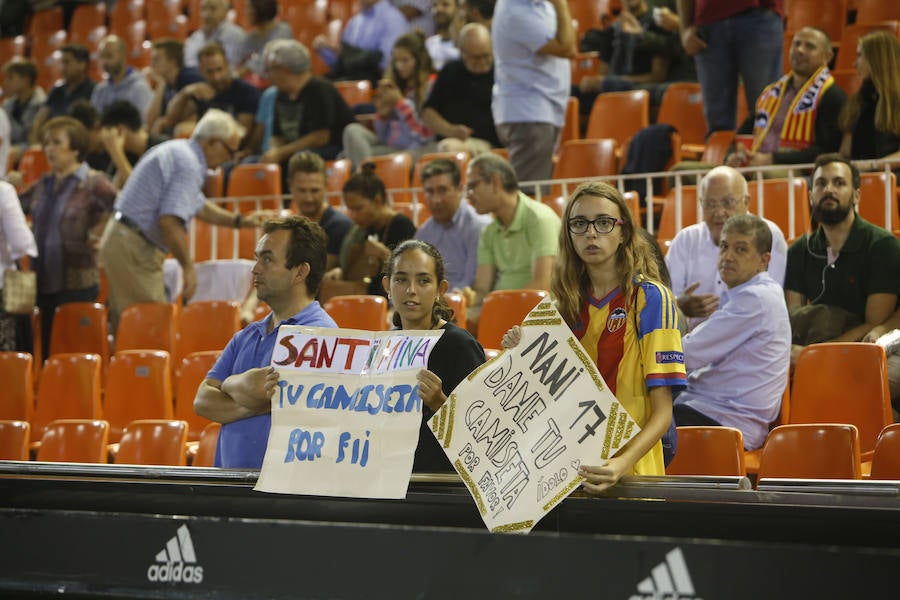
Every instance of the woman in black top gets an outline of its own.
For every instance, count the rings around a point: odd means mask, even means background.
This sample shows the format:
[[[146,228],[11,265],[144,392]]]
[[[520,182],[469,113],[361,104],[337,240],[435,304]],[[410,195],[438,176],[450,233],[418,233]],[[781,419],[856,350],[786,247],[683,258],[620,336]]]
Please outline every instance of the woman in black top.
[[[418,374],[419,394],[423,401],[422,421],[413,469],[418,472],[454,471],[451,464],[425,422],[441,407],[455,387],[477,367],[485,362],[484,351],[476,339],[464,329],[452,323],[453,313],[443,296],[448,287],[442,257],[434,246],[419,240],[408,240],[397,246],[392,253],[387,265],[387,273],[381,282],[394,306],[394,324],[401,329],[433,330],[442,329],[443,333],[430,354],[427,368]]]

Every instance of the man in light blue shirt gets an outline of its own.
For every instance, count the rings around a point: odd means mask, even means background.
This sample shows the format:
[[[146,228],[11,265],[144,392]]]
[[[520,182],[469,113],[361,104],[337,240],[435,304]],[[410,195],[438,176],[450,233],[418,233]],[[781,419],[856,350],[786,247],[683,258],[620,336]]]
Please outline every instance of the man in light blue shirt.
[[[756,215],[744,214],[729,218],[722,229],[718,265],[720,277],[728,289],[722,294],[720,307],[705,321],[682,339],[688,378],[687,388],[675,399],[673,415],[676,425],[720,425],[734,427],[742,431],[745,449],[750,450],[762,447],[771,425],[778,416],[790,364],[791,330],[782,288],[767,272],[773,235],[767,224]]]
[[[576,54],[576,35],[573,28],[567,0],[506,0],[497,4],[491,29],[495,62],[495,75],[492,110],[500,141],[508,148],[510,161],[519,181],[546,180],[552,178],[552,157],[560,137],[570,90],[571,68],[569,59]]]
[[[490,215],[478,215],[474,208],[464,200],[460,169],[455,161],[448,159],[437,159],[427,164],[422,170],[423,197],[432,216],[418,230],[415,237],[431,244],[438,249],[444,261],[446,276],[451,290],[459,290],[473,286],[478,265],[477,260],[478,241],[482,230],[491,222]]]
[[[410,28],[409,23],[401,12],[387,0],[360,0],[361,10],[348,20],[341,37],[342,42],[363,50],[381,52],[379,67],[383,71],[390,62],[392,49],[396,39]],[[342,50],[329,45],[325,36],[320,34],[313,42],[313,47],[332,70],[337,68]]]

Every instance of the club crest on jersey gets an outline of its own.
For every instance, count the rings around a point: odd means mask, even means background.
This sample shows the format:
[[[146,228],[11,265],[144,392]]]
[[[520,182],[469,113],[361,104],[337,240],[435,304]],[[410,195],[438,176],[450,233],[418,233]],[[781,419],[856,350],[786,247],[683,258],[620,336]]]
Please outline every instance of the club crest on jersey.
[[[607,320],[606,327],[609,333],[614,333],[621,329],[626,324],[627,315],[624,308],[618,307],[611,312]]]

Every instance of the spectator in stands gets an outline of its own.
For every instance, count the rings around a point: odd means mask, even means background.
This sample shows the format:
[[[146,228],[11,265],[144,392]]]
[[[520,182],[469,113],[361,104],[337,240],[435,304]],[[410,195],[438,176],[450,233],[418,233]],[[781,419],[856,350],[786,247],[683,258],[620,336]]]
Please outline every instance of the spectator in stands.
[[[247,16],[252,28],[245,37],[240,52],[239,64],[237,71],[239,76],[245,78],[259,88],[264,88],[268,86],[265,73],[264,50],[268,42],[280,39],[291,40],[294,36],[289,24],[278,18],[279,0],[246,0]]]
[[[6,112],[10,122],[10,130],[9,141],[11,145],[12,162],[17,163],[19,157],[29,144],[29,136],[35,117],[45,103],[47,96],[41,88],[36,86],[37,70],[35,63],[29,59],[15,59],[3,65],[3,73],[4,77],[3,86],[4,98],[2,106]]]
[[[253,125],[259,97],[259,92],[255,87],[240,79],[233,77],[222,46],[213,41],[199,51],[200,71],[204,81],[188,85],[175,95],[169,105],[164,117],[157,121],[157,132],[173,131],[178,135],[190,132],[195,122],[204,115],[208,109],[215,108],[230,114],[248,131]]]
[[[101,242],[101,257],[108,277],[110,320],[113,331],[123,310],[132,304],[165,301],[162,264],[170,251],[183,268],[183,298],[188,301],[196,290],[196,274],[188,248],[186,231],[190,221],[194,216],[213,225],[239,227],[255,227],[264,220],[257,215],[247,217],[227,211],[203,197],[202,191],[208,169],[214,169],[233,158],[244,132],[240,124],[229,114],[212,108],[200,119],[190,139],[171,140],[153,147],[138,162],[116,201],[114,217],[109,220]]]
[[[424,166],[421,173],[424,201],[432,216],[418,230],[415,237],[432,245],[438,249],[447,266],[446,275],[451,290],[460,290],[474,286],[476,272],[478,267],[477,254],[478,242],[482,231],[490,221],[489,216],[480,216],[464,198],[460,169],[455,161],[447,159],[437,159]]]
[[[464,26],[458,34],[462,60],[449,62],[439,73],[432,90],[422,109],[422,118],[425,124],[436,133],[439,139],[437,150],[445,152],[467,152],[473,157],[500,145],[491,111],[492,93],[494,82],[493,57],[489,30],[481,24],[472,23]]]
[[[482,232],[479,239],[477,254],[478,265],[473,286],[462,289],[468,304],[467,319],[472,330],[476,325],[484,297],[493,290],[521,289],[535,289],[546,290],[550,288],[552,267],[559,248],[560,219],[551,208],[526,196],[520,189],[512,166],[501,157],[487,152],[475,158],[468,165],[466,189],[469,201],[479,214],[493,213],[494,219]]]
[[[11,151],[11,126],[10,121],[4,108],[0,107],[0,178],[5,178],[7,174],[7,170],[9,162],[9,158]]]
[[[197,68],[199,64],[198,54],[199,50],[211,42],[218,42],[223,48],[230,66],[235,69],[239,64],[246,34],[242,28],[228,20],[227,15],[230,4],[229,0],[201,0],[200,6],[201,28],[193,32],[186,40],[184,44],[184,66]]]
[[[133,170],[133,166],[148,149],[169,139],[169,137],[150,134],[144,125],[137,107],[126,100],[118,100],[109,105],[100,117],[100,138],[106,151],[110,158],[111,168],[108,173],[117,188],[121,189]]]
[[[794,34],[791,44],[790,55],[791,71],[767,87],[757,100],[754,116],[748,119],[739,132],[754,135],[751,152],[738,143],[726,157],[726,164],[736,167],[748,165],[757,166],[776,164],[799,164],[813,162],[819,154],[837,151],[842,136],[836,122],[848,96],[835,82],[827,66],[833,56],[831,39],[824,31],[813,27],[805,27]],[[810,121],[812,125],[797,126]]]
[[[484,350],[471,334],[453,323],[453,313],[443,296],[449,285],[445,277],[442,256],[434,246],[419,240],[408,240],[398,245],[390,256],[382,283],[395,308],[393,324],[401,329],[426,330],[442,330],[443,334],[434,347],[429,357],[427,368],[418,372],[419,394],[423,403],[418,445],[415,453],[413,472],[450,472],[454,470],[441,446],[426,423],[443,404],[456,386],[476,368],[485,362]]]
[[[296,210],[302,215],[321,226],[327,237],[326,255],[327,253],[326,270],[331,270],[339,265],[339,253],[345,237],[352,225],[351,220],[343,213],[332,207],[326,199],[327,179],[325,161],[314,152],[300,151],[292,156],[288,164],[288,177],[291,200]]]
[[[784,17],[782,0],[678,0],[682,43],[687,54],[694,57],[702,92],[708,131],[734,130],[736,126],[738,82],[743,82],[748,106],[752,106],[767,84],[777,79],[782,71]]]
[[[900,82],[897,77],[900,70],[900,40],[894,35],[886,32],[876,31],[863,36],[859,43],[855,65],[861,81],[860,89],[851,96],[840,118],[841,129],[844,133],[840,149],[843,155],[854,160],[867,159],[877,159],[900,160]],[[851,51],[843,47],[841,51]]]
[[[492,111],[500,140],[508,149],[509,157],[519,181],[549,180],[552,176],[553,168],[552,158],[559,141],[570,91],[570,60],[576,53],[576,36],[566,0],[506,0],[498,5],[492,27],[494,57],[496,64]]]
[[[137,70],[131,67],[126,63],[127,55],[127,47],[124,40],[116,35],[109,35],[101,43],[99,49],[99,61],[108,78],[97,84],[92,93],[91,100],[98,112],[102,114],[106,107],[116,100],[128,100],[140,110],[143,118],[145,118],[153,96],[146,78]]]
[[[82,44],[70,44],[60,47],[60,62],[62,81],[53,87],[48,95],[46,103],[36,114],[33,121],[29,138],[32,145],[42,144],[42,127],[48,118],[68,115],[70,106],[75,102],[81,99],[90,100],[96,84],[88,76],[88,72],[90,57],[88,50]]]
[[[492,27],[492,23],[496,0],[463,0],[461,7],[464,13],[464,17],[463,21],[466,23],[478,23],[484,26],[490,31]]]
[[[810,194],[813,219],[821,225],[812,235],[806,234],[792,244],[788,251],[785,297],[790,314],[793,338],[792,364],[804,345],[830,341],[859,341],[885,322],[895,312],[900,286],[900,243],[892,233],[863,220],[856,211],[860,198],[860,175],[857,167],[838,154],[825,154],[816,159]]]
[[[364,163],[360,170],[348,180],[343,189],[343,199],[348,215],[354,224],[345,237],[339,256],[339,266],[327,272],[323,281],[319,298],[324,302],[336,295],[361,294],[386,295],[381,283],[383,266],[390,256],[391,252],[400,242],[415,237],[416,227],[408,217],[394,211],[388,201],[386,189],[383,182],[375,173],[375,166],[371,163]]]
[[[177,40],[165,38],[153,41],[151,52],[150,67],[146,72],[146,77],[154,84],[153,97],[147,111],[146,121],[154,133],[160,133],[163,125],[160,119],[166,112],[168,105],[177,93],[187,86],[191,84],[203,81],[203,76],[196,68],[184,66],[183,44]]]
[[[749,206],[748,184],[743,175],[731,167],[719,166],[708,172],[701,182],[698,190],[702,213],[703,221],[680,230],[672,242],[665,258],[672,280],[672,291],[676,295],[678,305],[688,320],[688,328],[692,329],[715,312],[719,308],[721,296],[727,288],[718,272],[717,262],[723,226],[730,217],[747,213]],[[786,264],[787,246],[784,235],[775,223],[764,219],[771,232],[772,246],[769,250],[768,269],[773,280],[780,285],[784,280]]]
[[[354,120],[349,106],[331,82],[314,75],[311,70],[311,59],[307,47],[295,40],[275,40],[265,49],[267,74],[278,91],[275,100],[270,148],[261,156],[261,162],[281,164],[282,172],[286,174],[288,160],[298,151],[307,150],[315,153],[327,160],[335,159],[341,148],[341,134],[344,128]]]
[[[625,474],[664,475],[664,460],[661,439],[672,423],[672,394],[685,386],[685,370],[677,314],[668,289],[662,284],[653,251],[642,236],[621,194],[609,184],[589,182],[578,186],[567,204],[563,218],[567,227],[559,235],[559,253],[553,273],[551,289],[561,315],[596,365],[606,384],[642,430],[604,464],[579,467],[579,474],[585,478],[584,490],[590,494],[598,493],[613,485]],[[515,346],[521,337],[521,327],[514,327],[503,339],[503,347]]]
[[[343,131],[343,150],[355,167],[371,156],[388,154],[399,151],[407,151],[415,158],[430,149],[429,143],[433,137],[433,133],[422,120],[420,113],[423,103],[429,95],[435,77],[430,58],[424,44],[424,38],[420,32],[412,31],[399,37],[393,47],[391,63],[378,85],[378,92],[374,101],[376,110],[374,132],[359,123],[351,123]]]
[[[104,174],[90,168],[84,161],[88,146],[88,132],[81,123],[70,117],[55,117],[44,124],[44,150],[51,170],[21,194],[22,207],[32,218],[38,252],[33,264],[38,283],[37,305],[41,312],[42,347],[46,355],[49,347],[53,318],[57,306],[71,302],[91,302],[97,299],[100,281],[97,257],[97,245],[116,198],[116,189]]]
[[[778,417],[781,398],[788,380],[790,361],[791,330],[781,285],[772,279],[767,270],[772,244],[771,229],[756,215],[744,214],[730,217],[722,229],[718,260],[719,274],[727,289],[722,295],[720,308],[682,339],[688,377],[686,389],[676,397],[673,414],[676,426],[729,426],[741,430],[746,450],[758,449],[764,443],[771,423]]]
[[[667,82],[686,79],[696,79],[687,57],[683,55],[677,29],[669,30],[665,21],[657,22],[656,14],[647,0],[626,0],[617,20],[612,24],[612,52],[607,61],[601,63],[601,74],[584,76],[577,87],[581,114],[589,114],[598,93],[639,89],[650,90],[655,106],[660,103]],[[675,1],[670,0],[670,4],[674,9]]]
[[[112,167],[111,159],[104,146],[101,138],[100,115],[94,106],[89,100],[81,99],[72,104],[67,115],[75,119],[85,127],[88,133],[88,147],[84,160],[93,169],[103,172],[109,172]]]
[[[317,36],[313,44],[313,48],[330,68],[329,78],[351,80],[366,79],[377,81],[390,61],[391,51],[397,38],[409,29],[408,23],[402,13],[387,0],[360,0],[361,10],[348,20],[341,35],[341,46],[337,48],[330,45],[325,35]]]
[[[216,450],[215,467],[260,469],[265,455],[271,424],[270,400],[277,387],[278,374],[270,364],[280,324],[326,327],[337,326],[315,299],[325,268],[327,238],[320,227],[301,215],[268,221],[264,227],[264,235],[256,245],[256,264],[253,269],[254,286],[259,297],[271,307],[272,311],[266,318],[250,324],[232,338],[198,390],[194,402],[194,408],[197,414],[222,424]]]
[[[34,236],[25,219],[19,198],[14,187],[5,181],[0,181],[0,272],[16,268],[17,262],[28,254],[33,262],[38,253]],[[13,315],[5,312],[4,303],[0,301],[0,352],[15,351],[31,351],[30,344],[27,343],[30,316]],[[0,277],[0,300],[3,299],[3,281]]]
[[[431,14],[435,25],[436,33],[427,38],[425,44],[435,69],[440,71],[446,63],[460,58],[460,51],[457,45],[457,27],[459,11],[459,0],[433,0],[431,8]]]
[[[426,38],[433,35],[435,31],[435,24],[431,14],[432,0],[391,0],[391,2],[404,16],[407,20],[409,29],[417,29],[423,33]]]

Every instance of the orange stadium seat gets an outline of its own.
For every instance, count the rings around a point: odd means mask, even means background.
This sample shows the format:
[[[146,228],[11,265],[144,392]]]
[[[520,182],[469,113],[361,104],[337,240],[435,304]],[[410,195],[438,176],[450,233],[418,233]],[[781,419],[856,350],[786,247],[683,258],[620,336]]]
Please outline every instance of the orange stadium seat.
[[[778,225],[789,242],[810,230],[811,222],[806,179],[796,175],[793,180],[783,179],[767,179],[762,181],[763,213],[759,209],[759,180],[748,181],[748,191],[750,195],[749,212],[762,215]],[[794,213],[793,230],[790,223],[790,208],[789,186],[793,187],[793,199]]]
[[[599,72],[599,67],[601,63],[598,52],[578,52],[571,60],[571,81],[573,85],[578,85],[585,76],[590,75],[597,75]]]
[[[890,20],[877,23],[873,23],[849,25],[845,29],[841,38],[840,48],[835,61],[835,70],[849,70],[854,69],[854,64],[857,54],[857,47],[860,38],[869,33],[875,31],[885,31],[895,35],[900,35],[900,20]]]
[[[344,185],[351,176],[352,169],[352,165],[349,159],[339,159],[334,161],[326,161],[326,189],[329,194],[336,193],[336,195],[329,197],[329,202],[332,206],[339,207],[341,204],[341,193]]]
[[[693,156],[699,156],[705,148],[706,126],[702,94],[699,83],[679,82],[669,84],[663,96],[657,119],[657,123],[666,123],[676,128],[681,140],[681,153]]]
[[[677,188],[675,187],[669,190],[667,195],[663,201],[663,207],[657,230],[657,238],[664,252],[667,248],[668,244],[673,239],[680,229],[699,222],[700,216],[698,206],[696,186],[682,185],[681,190],[681,219],[680,228],[676,218],[676,200]]]
[[[27,461],[29,457],[30,431],[30,425],[28,422],[19,420],[0,420],[0,460],[8,460]]]
[[[540,300],[548,297],[548,292],[541,290],[519,289],[521,290],[496,290],[487,294],[483,301],[479,322],[477,339],[485,349],[500,349],[502,337],[512,326],[521,324],[527,314],[537,305]]]
[[[786,18],[785,33],[786,39],[790,40],[796,32],[804,27],[811,26],[821,29],[829,35],[834,43],[840,43],[847,20],[847,0],[832,0],[826,3],[819,0],[791,0],[785,3],[785,14]]]
[[[186,462],[187,423],[183,421],[171,420],[155,420],[150,419],[134,421],[128,424],[125,429],[115,457],[116,464],[129,464],[185,466]]]
[[[860,448],[859,434],[855,426],[848,424],[819,423],[815,424],[796,424],[779,426],[771,431],[763,447],[758,477],[762,479],[767,478],[840,479],[861,479]]]
[[[896,177],[893,172],[886,173],[882,171],[861,174],[860,199],[858,210],[859,215],[869,222],[896,233],[900,233],[900,218],[898,214]],[[886,209],[889,205],[890,209],[890,222],[886,218]]]
[[[603,29],[603,17],[609,14],[609,0],[577,0],[568,2],[572,19],[577,22],[576,36],[580,40],[589,29]]]
[[[61,6],[55,6],[55,7],[37,11],[31,15],[27,31],[28,36],[32,41],[41,37],[63,29],[64,19],[64,12]]]
[[[564,117],[564,122],[560,137],[560,144],[570,140],[575,140],[580,138],[580,103],[578,97],[570,96],[567,101]]]
[[[219,433],[221,426],[219,423],[211,423],[205,427],[200,435],[196,453],[193,458],[192,466],[199,467],[213,467],[217,445]]]
[[[145,0],[131,0],[127,1],[118,1],[113,4],[109,17],[109,22],[110,32],[115,34],[124,36],[130,24],[139,21],[145,20],[147,15],[145,4]]]
[[[592,139],[575,139],[564,142],[560,145],[559,158],[553,170],[553,179],[565,179],[588,178],[607,176],[614,176],[618,171],[618,164],[617,157],[618,145],[614,139]],[[562,183],[552,186],[550,195],[570,195],[578,184],[567,184],[564,189]]]
[[[129,306],[121,314],[115,341],[116,351],[149,349],[166,351],[174,358],[176,345],[177,331],[178,307],[175,303],[142,303]]]
[[[728,150],[734,142],[735,132],[723,130],[712,132],[705,142],[706,146],[700,160],[704,163],[718,165],[723,164]]]
[[[335,321],[340,328],[359,329],[377,331],[383,331],[388,329],[387,316],[387,300],[384,296],[368,295],[343,295],[331,297],[325,304],[324,309]]]
[[[894,423],[884,428],[880,433],[877,439],[872,462],[871,473],[871,479],[883,479],[900,480],[900,423]]]
[[[126,425],[132,421],[140,419],[173,419],[172,387],[170,357],[167,351],[155,350],[125,350],[117,352],[111,359],[107,373],[104,401],[104,419],[110,423],[110,438],[112,442],[118,442]]]
[[[282,181],[281,167],[277,164],[258,163],[237,165],[232,171],[227,186],[227,198],[242,198],[236,207],[238,211],[245,214],[262,209],[281,209]]]
[[[45,154],[42,148],[28,148],[23,153],[19,165],[19,170],[23,178],[23,187],[27,188],[42,176],[50,171],[50,167]]]
[[[40,442],[40,446],[37,451],[36,460],[41,461],[87,463],[106,463],[109,425],[106,421],[94,419],[59,419],[49,423]]]
[[[649,124],[649,93],[645,90],[606,93],[598,96],[593,106],[589,117],[586,138],[614,138],[620,146]]]
[[[0,38],[0,58],[4,63],[9,61],[10,59],[25,56],[26,42],[25,37],[21,35],[17,36],[5,38]]]
[[[75,302],[61,305],[56,309],[50,339],[50,354],[86,352],[99,354],[105,366],[109,359],[109,347],[107,310],[104,305],[94,302]]]
[[[446,292],[444,297],[450,307],[454,312],[454,318],[457,325],[462,328],[465,329],[467,325],[467,303],[463,294],[456,292]]]
[[[347,104],[351,107],[358,104],[370,103],[372,100],[372,88],[371,83],[367,80],[353,81],[337,81],[333,84]]]
[[[43,367],[37,390],[35,408],[31,422],[35,439],[40,439],[47,424],[53,420],[70,418],[83,419],[98,419],[102,417],[101,398],[101,364],[99,354],[71,353],[50,356]]]
[[[193,408],[193,402],[199,387],[220,355],[222,351],[202,351],[191,353],[182,360],[179,371],[176,377],[175,396],[175,408],[174,415],[176,419],[183,420],[189,424],[189,431],[188,436],[190,440],[197,440],[202,430],[211,423],[209,420],[196,414]]]
[[[99,41],[95,39],[99,28],[103,28],[105,36],[106,28],[106,2],[95,2],[87,4],[80,4],[76,6],[71,18],[69,25],[70,40],[88,46],[90,40]]]
[[[179,365],[184,357],[194,352],[209,350],[223,350],[232,337],[240,328],[240,308],[238,302],[208,301],[190,302],[181,311],[177,344],[177,360]]]
[[[375,164],[375,171],[384,183],[393,204],[407,204],[411,202],[411,197],[408,190],[411,180],[411,168],[412,162],[411,155],[407,152],[399,152],[387,155],[370,157],[363,162]],[[405,190],[401,192],[392,192],[392,190]]]
[[[34,405],[33,362],[32,355],[24,352],[0,352],[0,406],[0,419],[7,420],[30,420]]]
[[[677,428],[678,445],[675,457],[666,469],[666,475],[745,476],[743,437],[739,429],[727,427],[683,426]]]
[[[856,6],[856,23],[861,24],[876,23],[891,20],[900,20],[900,4],[893,0],[855,0]]]

